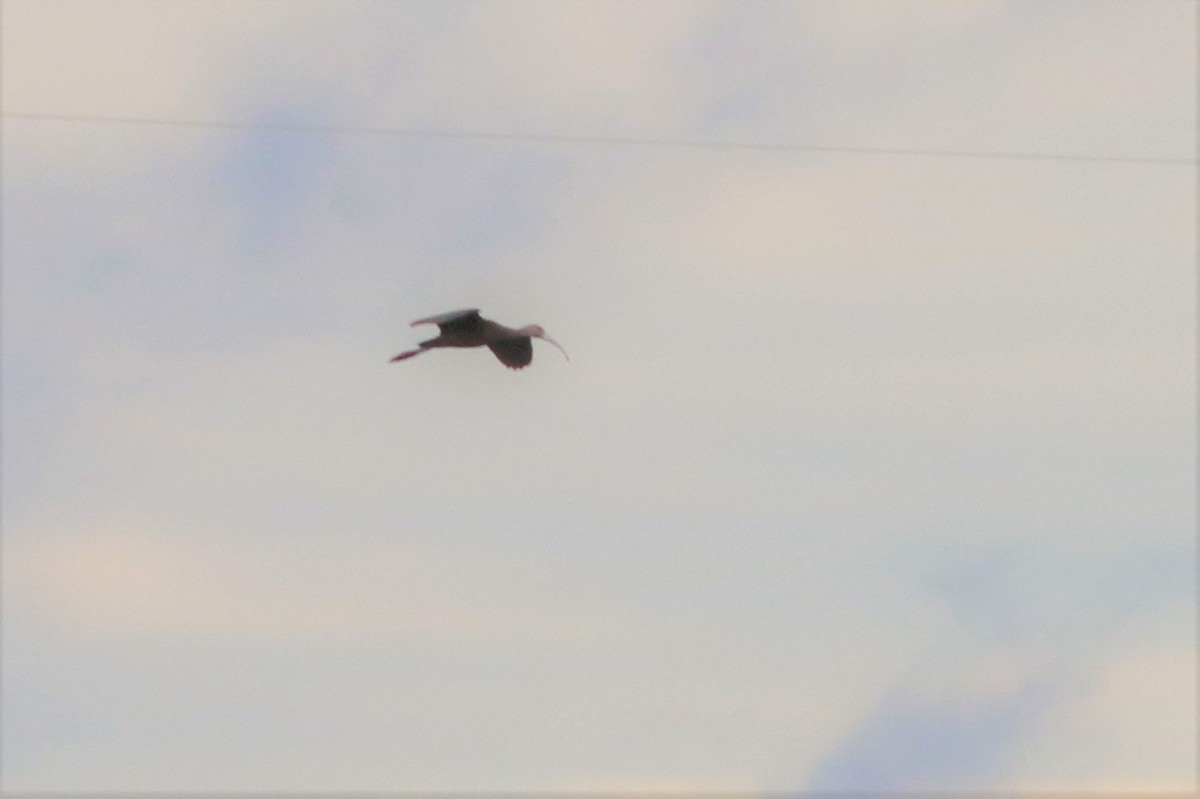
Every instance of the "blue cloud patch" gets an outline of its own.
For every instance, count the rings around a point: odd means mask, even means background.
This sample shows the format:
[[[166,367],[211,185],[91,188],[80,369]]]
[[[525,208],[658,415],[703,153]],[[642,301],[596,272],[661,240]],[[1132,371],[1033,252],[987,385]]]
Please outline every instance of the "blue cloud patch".
[[[935,789],[980,789],[996,783],[1003,771],[1012,747],[1061,696],[1057,678],[1047,675],[1028,680],[1012,692],[940,700],[920,699],[904,693],[896,693],[885,699],[855,735],[824,761],[811,778],[807,789],[839,791],[879,791]]]
[[[251,242],[268,246],[276,245],[288,236],[298,216],[320,189],[336,140],[330,134],[283,129],[287,127],[314,124],[314,115],[302,109],[277,110],[260,116],[254,122],[264,125],[261,129],[241,131],[231,137],[215,170],[224,190],[230,192],[245,216],[245,232]]]

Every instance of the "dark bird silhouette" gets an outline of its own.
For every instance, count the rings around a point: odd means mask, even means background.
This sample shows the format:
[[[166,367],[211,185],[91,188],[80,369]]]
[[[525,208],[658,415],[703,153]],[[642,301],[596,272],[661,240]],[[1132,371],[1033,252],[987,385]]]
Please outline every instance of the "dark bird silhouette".
[[[417,349],[408,350],[392,358],[391,362],[402,361],[437,347],[470,347],[487,346],[500,361],[509,368],[518,369],[525,367],[532,361],[532,338],[540,338],[559,348],[569,361],[566,351],[546,334],[540,325],[529,325],[516,330],[481,317],[477,309],[467,309],[444,313],[415,321],[411,325],[436,324],[439,328],[439,336],[420,343]]]

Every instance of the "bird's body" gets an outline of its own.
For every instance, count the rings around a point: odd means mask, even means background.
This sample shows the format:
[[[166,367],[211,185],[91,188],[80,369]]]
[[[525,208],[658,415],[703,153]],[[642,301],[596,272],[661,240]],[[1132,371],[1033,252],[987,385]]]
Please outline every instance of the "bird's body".
[[[439,328],[439,336],[420,343],[418,348],[401,353],[393,358],[392,362],[408,359],[429,349],[443,347],[458,347],[463,348],[487,346],[503,364],[513,369],[521,369],[532,361],[532,338],[542,338],[566,353],[558,344],[548,337],[539,325],[529,325],[518,329],[510,328],[480,316],[478,309],[466,309],[436,315],[415,321],[411,325],[436,324]]]

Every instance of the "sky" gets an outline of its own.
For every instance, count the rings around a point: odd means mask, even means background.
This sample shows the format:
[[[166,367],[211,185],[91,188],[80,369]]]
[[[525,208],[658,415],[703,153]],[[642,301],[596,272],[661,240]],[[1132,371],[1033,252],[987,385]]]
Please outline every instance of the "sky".
[[[1188,0],[412,0],[2,0],[3,530],[2,787],[8,790],[739,790],[1189,790],[1197,787],[1196,296],[1197,4]],[[438,351],[395,365],[387,359],[429,335],[410,320],[469,306],[506,325],[542,324],[572,359],[537,341],[529,369],[508,371],[485,350]]]

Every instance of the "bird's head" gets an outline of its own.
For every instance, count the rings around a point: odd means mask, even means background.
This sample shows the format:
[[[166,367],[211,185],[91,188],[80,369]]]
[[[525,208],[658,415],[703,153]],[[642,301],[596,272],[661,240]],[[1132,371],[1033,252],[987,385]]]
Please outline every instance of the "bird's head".
[[[546,334],[545,330],[539,325],[534,324],[523,328],[518,332],[531,337],[539,338],[550,343],[560,350],[569,361],[569,356],[561,346]]]

